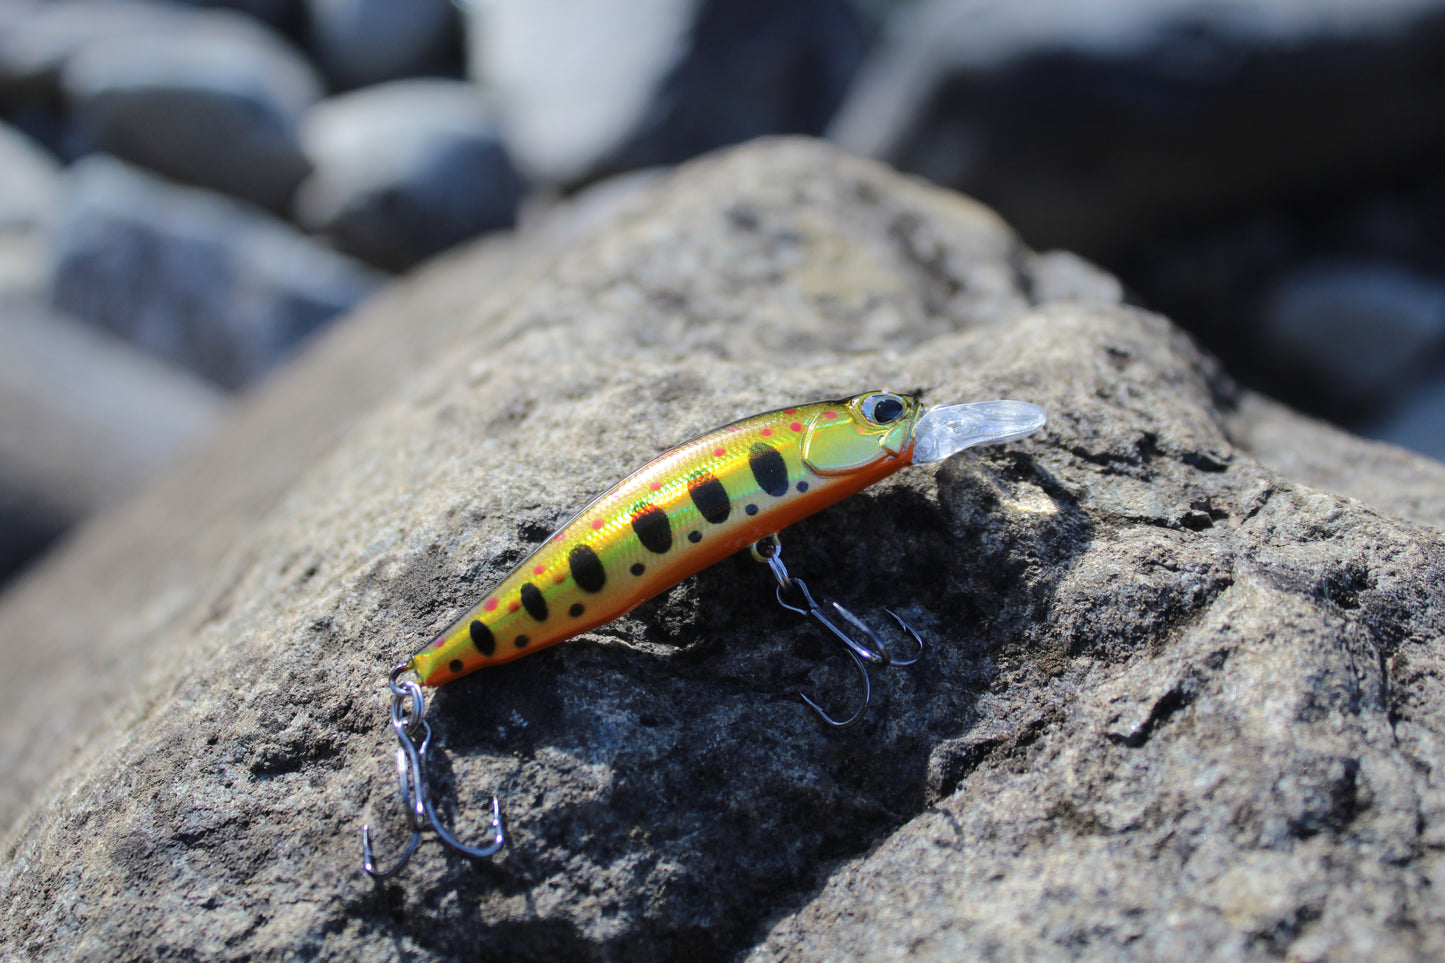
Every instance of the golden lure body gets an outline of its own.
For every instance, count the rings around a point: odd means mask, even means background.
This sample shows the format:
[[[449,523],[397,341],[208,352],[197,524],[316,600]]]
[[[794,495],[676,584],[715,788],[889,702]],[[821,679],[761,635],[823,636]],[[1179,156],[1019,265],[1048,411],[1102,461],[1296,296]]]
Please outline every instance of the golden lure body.
[[[408,665],[425,685],[438,685],[484,667],[510,661],[613,620],[698,571],[890,475],[911,462],[915,427],[923,409],[916,398],[876,390],[848,399],[790,407],[752,416],[706,433],[663,454],[598,497],[525,559],[469,612],[414,656]]]

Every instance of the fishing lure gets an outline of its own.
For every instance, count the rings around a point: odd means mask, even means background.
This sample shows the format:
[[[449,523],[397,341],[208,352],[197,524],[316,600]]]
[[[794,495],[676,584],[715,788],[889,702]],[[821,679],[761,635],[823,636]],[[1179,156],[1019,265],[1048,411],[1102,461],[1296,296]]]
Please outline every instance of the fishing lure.
[[[873,630],[841,605],[819,606],[803,581],[791,576],[782,562],[779,530],[869,486],[907,465],[938,461],[964,448],[1024,438],[1044,425],[1045,413],[1035,405],[1014,401],[990,401],[924,409],[917,397],[878,390],[841,400],[802,405],[756,415],[713,430],[664,453],[591,502],[514,569],[470,611],[390,674],[390,723],[398,738],[398,776],[412,836],[395,865],[379,870],[373,857],[369,826],[363,827],[363,867],[372,877],[385,878],[400,870],[413,853],[427,824],[445,846],[472,859],[493,856],[505,843],[498,799],[492,797],[491,842],[478,848],[461,843],[439,822],[429,795],[425,764],[431,738],[422,686],[437,686],[482,668],[506,663],[609,622],[684,579],[745,547],[768,566],[777,581],[776,596],[784,607],[814,618],[843,643],[863,677],[863,702],[847,719],[834,719],[804,693],[802,699],[832,727],[850,727],[862,717],[872,693],[866,665],[908,665],[921,654],[922,640],[897,614],[888,611],[919,647],[908,659],[891,653]]]

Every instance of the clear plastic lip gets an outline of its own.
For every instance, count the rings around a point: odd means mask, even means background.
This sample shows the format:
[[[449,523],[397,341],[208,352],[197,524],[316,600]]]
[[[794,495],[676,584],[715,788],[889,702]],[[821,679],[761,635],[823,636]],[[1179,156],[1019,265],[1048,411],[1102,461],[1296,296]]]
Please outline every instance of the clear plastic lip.
[[[1043,408],[1027,402],[1008,400],[997,400],[935,407],[924,414],[915,428],[913,458],[915,464],[940,461],[964,449],[981,444],[999,444],[1027,437],[1042,428],[1046,422],[1046,413]]]

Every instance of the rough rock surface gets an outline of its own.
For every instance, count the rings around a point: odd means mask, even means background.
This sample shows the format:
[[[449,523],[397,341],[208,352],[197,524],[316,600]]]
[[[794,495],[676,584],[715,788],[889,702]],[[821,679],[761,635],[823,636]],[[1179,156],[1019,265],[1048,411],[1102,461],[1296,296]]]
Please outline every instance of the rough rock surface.
[[[1327,429],[1240,392],[1167,321],[1118,304],[1117,285],[1070,256],[1032,254],[986,209],[809,142],[768,142],[698,163],[648,189],[648,205],[558,250],[491,245],[392,292],[252,403],[230,435],[28,579],[0,607],[9,726],[0,732],[2,938],[36,958],[604,959],[1035,958],[1421,958],[1445,953],[1445,912],[1429,894],[1445,872],[1445,710],[1441,710],[1445,467]],[[875,707],[854,731],[826,732],[795,699],[800,686],[844,695],[848,670],[808,625],[773,607],[765,573],[744,556],[725,562],[599,632],[440,690],[430,710],[444,756],[439,787],[464,838],[477,834],[488,793],[502,793],[513,841],[496,861],[470,866],[427,844],[401,877],[377,886],[358,872],[357,826],[368,817],[399,843],[381,679],[590,494],[675,441],[746,412],[885,383],[945,400],[1009,395],[1045,404],[1053,420],[1036,438],[899,476],[784,533],[792,569],[871,618],[892,604],[928,636],[927,664],[877,674]]]

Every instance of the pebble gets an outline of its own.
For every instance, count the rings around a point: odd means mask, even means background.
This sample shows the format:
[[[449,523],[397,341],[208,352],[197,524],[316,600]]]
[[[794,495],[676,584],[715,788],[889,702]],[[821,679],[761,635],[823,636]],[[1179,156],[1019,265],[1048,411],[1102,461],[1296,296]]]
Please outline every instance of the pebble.
[[[524,176],[539,182],[567,182],[579,179],[642,120],[653,93],[682,54],[698,0],[553,0],[546,5],[524,0],[493,0],[464,7],[470,75],[494,98],[508,126],[508,144]]]
[[[8,575],[67,528],[101,508],[115,504],[213,431],[226,405],[225,395],[201,380],[161,362],[92,327],[50,312],[11,308],[0,325],[0,579]]]
[[[1348,402],[1388,396],[1409,378],[1423,356],[1445,344],[1445,282],[1388,262],[1323,263],[1299,265],[1277,280],[1261,313],[1264,341],[1282,365],[1301,372]]]
[[[308,0],[307,5],[313,47],[328,74],[342,87],[357,87],[448,69],[448,57],[461,46],[458,11],[449,0]]]
[[[280,30],[294,30],[306,19],[306,6],[304,0],[180,0],[182,2],[201,7],[221,7],[243,12]],[[404,4],[412,0],[399,0]]]
[[[241,388],[279,363],[306,337],[368,295],[381,280],[368,269],[261,212],[217,194],[173,185],[105,155],[94,155],[74,164],[56,232],[52,298],[56,307],[133,342],[224,387]]]
[[[484,232],[512,226],[524,187],[512,166],[492,116],[475,84],[461,81],[416,79],[383,84],[323,101],[311,109],[302,125],[302,142],[314,170],[297,195],[296,216],[301,225],[329,236],[340,250],[387,269],[400,271],[446,248]]]
[[[1172,220],[1216,217],[1222,207],[1350,178],[1392,175],[1400,159],[1434,148],[1445,78],[1435,67],[1445,34],[1441,0],[1275,0],[1258,3],[1188,0],[921,0],[900,10],[863,68],[829,129],[829,137],[851,151],[879,158],[990,203],[1032,243],[1104,258]]]
[[[32,299],[41,297],[45,288],[48,236],[53,210],[61,192],[62,173],[58,161],[28,138],[7,126],[0,124],[0,184],[0,301],[23,298]]]
[[[96,42],[123,43],[131,39],[175,31],[193,12],[183,7],[142,0],[56,0],[46,3],[10,0],[0,4],[0,90],[12,95],[58,96],[61,72],[72,57]]]
[[[160,29],[118,39],[100,38],[89,43],[66,60],[61,82],[80,133],[94,149],[106,151],[176,180],[217,190],[281,213],[286,210],[296,186],[309,170],[295,133],[302,112],[321,96],[322,85],[314,70],[285,40],[255,20],[232,11],[214,10],[176,18]]]
[[[571,184],[621,170],[676,163],[714,148],[769,134],[822,132],[864,55],[862,19],[845,0],[551,0],[491,0],[466,6],[470,73],[496,98],[508,131],[508,144],[524,175],[534,182]]]

